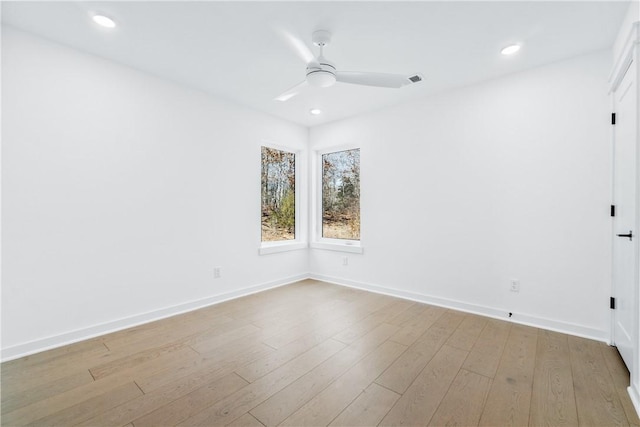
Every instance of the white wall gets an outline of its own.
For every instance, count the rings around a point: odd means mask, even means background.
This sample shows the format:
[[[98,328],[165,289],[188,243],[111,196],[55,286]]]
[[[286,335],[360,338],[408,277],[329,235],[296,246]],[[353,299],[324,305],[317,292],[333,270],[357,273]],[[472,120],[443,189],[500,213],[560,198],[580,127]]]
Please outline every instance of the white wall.
[[[321,127],[307,129],[19,32],[4,28],[2,44],[3,170],[2,348],[4,358],[171,313],[228,296],[306,276],[309,271],[320,277],[502,317],[513,311],[514,319],[601,339],[608,338],[610,275],[610,155],[607,86],[611,52],[600,52]],[[362,255],[316,250],[259,256],[259,147],[262,140],[306,150],[308,137],[314,150],[353,142],[362,146]],[[521,291],[517,294],[508,292],[509,279],[520,279]],[[212,266],[222,266],[223,279],[213,280]],[[349,256],[349,267],[341,266],[344,255]]]
[[[369,114],[314,128],[310,132],[311,150],[349,143],[361,145],[361,209],[363,256],[313,249],[310,256],[311,272],[317,277],[502,317],[513,311],[513,319],[604,340],[609,338],[610,246],[610,137],[607,77],[611,63],[611,52],[603,51]],[[510,279],[520,279],[520,293],[509,292]],[[342,256],[349,255],[349,266],[342,266]]]
[[[237,294],[247,287],[274,285],[307,275],[309,257],[306,250],[259,256],[260,226],[260,143],[264,140],[305,150],[308,137],[308,129],[245,108],[239,107],[110,62],[4,27],[2,35],[2,140],[3,200],[2,345],[4,358],[145,320],[216,300],[216,296]],[[222,279],[213,280],[213,266],[222,266]]]

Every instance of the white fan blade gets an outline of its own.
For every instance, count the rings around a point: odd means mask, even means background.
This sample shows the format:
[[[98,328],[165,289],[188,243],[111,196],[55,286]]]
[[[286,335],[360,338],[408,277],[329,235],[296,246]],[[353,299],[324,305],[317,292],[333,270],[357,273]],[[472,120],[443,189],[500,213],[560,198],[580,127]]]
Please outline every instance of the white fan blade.
[[[289,89],[275,98],[275,100],[282,101],[286,101],[291,98],[297,95],[302,89],[308,85],[307,81],[305,80],[300,83]]]
[[[337,81],[345,83],[391,88],[398,88],[410,84],[411,82],[407,76],[395,74],[359,72],[341,72],[336,72],[336,77]]]
[[[312,62],[315,58],[310,48],[303,42],[292,34],[285,30],[281,28],[275,28],[275,30],[280,37],[282,39],[289,45],[304,62],[306,64]]]

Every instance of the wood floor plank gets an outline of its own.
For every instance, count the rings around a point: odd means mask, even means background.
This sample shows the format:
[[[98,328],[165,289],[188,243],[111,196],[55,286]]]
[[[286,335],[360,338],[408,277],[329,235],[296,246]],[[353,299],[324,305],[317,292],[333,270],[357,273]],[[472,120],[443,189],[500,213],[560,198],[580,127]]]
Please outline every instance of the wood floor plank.
[[[487,394],[492,380],[489,378],[467,370],[461,369],[451,385],[447,393],[441,402],[436,412],[430,421],[428,425],[439,426],[445,425],[450,426],[470,426],[477,425],[481,416]]]
[[[184,318],[193,318],[197,316],[186,313],[170,318],[163,319],[153,322],[145,323],[112,333],[102,337],[102,342],[108,349],[127,349],[128,344],[139,342],[162,332],[170,328],[176,328],[180,325],[188,323]]]
[[[390,390],[373,383],[372,383],[337,417],[331,422],[330,426],[373,426],[377,425],[400,397],[400,395]]]
[[[97,414],[131,400],[143,394],[135,383],[127,383],[104,393],[67,408],[61,411],[59,411],[30,423],[31,426],[68,426],[75,425]]]
[[[166,365],[165,368],[148,374],[141,373],[134,376],[141,389],[146,393],[150,392],[171,383],[193,375],[197,376],[199,372],[208,371],[217,371],[223,373],[223,376],[243,365],[264,358],[268,358],[275,350],[259,342],[245,341],[241,339],[242,342],[233,342],[218,351],[201,355],[202,357],[194,360],[181,366]]]
[[[269,356],[258,359],[251,363],[245,365],[236,370],[236,373],[249,382],[253,382],[265,375],[281,366],[285,363],[325,340],[330,337],[319,334],[311,334],[308,336],[304,336],[273,352]]]
[[[269,312],[269,314],[253,315],[247,318],[255,324],[265,328],[273,327],[273,321],[280,322],[283,320],[290,322],[291,319],[306,318],[308,312],[313,310],[319,305],[311,299],[307,297],[303,304],[288,304],[295,306]],[[344,316],[348,314],[364,312],[362,318],[367,315],[392,302],[381,295],[375,294],[368,294],[363,292],[360,298],[349,303],[341,309],[336,310],[337,314]],[[274,327],[280,328],[279,324]]]
[[[476,342],[486,325],[487,325],[488,319],[480,316],[468,314],[454,333],[447,342],[447,345],[467,351],[471,351]]]
[[[352,366],[382,344],[398,330],[397,326],[382,324],[377,328],[322,363],[297,380],[269,398],[264,402],[251,410],[252,414],[265,425],[274,426],[279,424],[310,400],[332,382],[343,374]]]
[[[290,309],[283,313],[279,312],[269,316],[254,320],[251,323],[261,328],[276,326],[282,329],[301,326],[308,323],[319,317],[326,318],[333,316],[336,313],[340,313],[351,303],[338,299],[332,299],[325,302],[321,300],[316,304],[309,307],[297,308]],[[291,322],[291,313],[295,313],[296,322]]]
[[[365,318],[336,335],[333,338],[343,343],[350,344],[358,339],[381,324],[386,322],[386,320],[392,319],[410,306],[407,301],[400,301],[392,300],[381,308],[375,311]]]
[[[469,353],[456,348],[443,345],[438,352],[420,373],[416,379],[392,408],[379,425],[386,426],[408,425],[412,426],[427,425],[433,416]]]
[[[239,305],[237,312],[228,314],[235,319],[246,322],[261,322],[261,320],[273,316],[291,316],[300,311],[312,306],[317,302],[325,301],[324,297],[339,293],[341,288],[336,286],[330,287],[322,286],[322,284],[314,284],[310,283],[303,286],[293,285],[289,291],[279,296],[277,289],[267,295],[268,296],[276,297],[263,300],[260,295],[249,296],[257,301],[249,307],[243,304]],[[317,298],[312,298],[314,293],[317,293]]]
[[[99,381],[93,381],[65,392],[43,399],[10,412],[2,414],[2,421],[4,425],[16,426],[21,425],[26,425],[59,411],[63,410],[102,394],[106,391],[130,382],[130,380],[117,376],[112,376]]]
[[[381,322],[390,324],[396,318],[400,316],[416,303],[404,299],[396,298],[395,303],[380,310],[379,314]]]
[[[227,425],[230,427],[263,427],[265,426],[249,413],[246,414],[237,419],[233,422]]]
[[[481,332],[480,337],[476,342],[471,350],[469,355],[463,366],[464,369],[492,378],[493,378],[496,372],[508,337],[511,324],[501,321],[493,319],[488,319],[486,325]]]
[[[578,422],[584,426],[592,426],[613,425],[628,426],[626,415],[614,386],[612,378],[607,368],[600,347],[605,344],[578,337],[568,337],[576,401],[578,411]]]
[[[419,316],[425,311],[433,307],[435,307],[415,302],[408,308],[402,313],[401,313],[393,319],[389,320],[387,323],[401,327],[405,326],[405,322],[412,322],[415,318]]]
[[[207,426],[225,424],[232,422],[265,400],[272,395],[288,385],[343,348],[344,344],[334,340],[330,339],[311,349],[272,372],[195,415],[177,425],[192,426],[203,425]]]
[[[567,336],[556,332],[539,330],[536,349],[536,354],[529,425],[578,426],[578,421]]]
[[[402,355],[376,380],[376,383],[396,392],[400,394],[404,393],[418,375],[440,349],[464,319],[465,315],[451,311],[447,311]]]
[[[175,351],[163,354],[146,362],[137,364],[127,368],[120,371],[115,371],[112,376],[118,376],[121,378],[131,378],[137,381],[147,378],[156,376],[168,371],[178,372],[182,372],[187,366],[191,366],[198,363],[203,357],[189,347],[186,347]]]
[[[221,379],[229,375],[237,368],[253,357],[246,352],[240,352],[235,359],[225,364],[215,364],[196,370],[188,375],[177,378],[154,389],[146,394],[94,417],[81,424],[88,427],[103,426],[123,425],[154,411],[191,392]],[[274,350],[264,346],[270,353]]]
[[[7,413],[44,399],[48,398],[67,391],[77,387],[94,381],[89,371],[84,369],[48,383],[41,384],[29,389],[22,391],[12,391],[13,383],[9,381],[2,381],[6,386],[2,388],[2,413]]]
[[[134,381],[135,376],[141,376],[150,375],[164,369],[168,366],[183,364],[195,352],[187,353],[188,348],[183,351],[175,351],[156,358],[152,362],[125,369],[117,373],[45,399],[39,401],[3,415],[3,420],[10,420],[15,425],[27,424],[56,412],[67,408],[103,393],[114,388]]]
[[[217,381],[210,383],[203,387],[199,388],[172,402],[152,412],[134,420],[133,423],[136,427],[153,427],[163,425],[175,425],[235,392],[249,383],[234,373],[233,373]]]
[[[249,411],[253,416],[266,426],[276,426],[316,395],[334,380],[347,370],[362,357],[361,353],[351,348],[347,347],[334,355],[329,359],[283,389],[276,393]]]
[[[628,393],[627,388],[630,384],[630,375],[618,351],[614,346],[601,346],[603,357],[613,380],[613,384],[617,392],[630,425],[636,427],[640,427],[640,420]]]
[[[203,333],[209,330],[219,331],[224,324],[231,324],[238,325],[231,317],[219,315],[217,316],[190,316],[182,315],[181,318],[171,322],[167,321],[162,321],[161,327],[140,330],[136,329],[125,335],[114,337],[105,337],[104,344],[108,347],[110,351],[115,352],[128,354],[143,350],[149,346],[149,341],[152,340],[158,346],[171,343],[182,340],[191,335]]]
[[[519,426],[528,425],[532,392],[532,384],[535,366],[535,359],[538,333],[537,329],[525,326],[514,325],[511,329],[499,366],[490,390],[480,422],[482,426]]]
[[[360,361],[340,377],[289,417],[279,425],[288,426],[315,425],[327,425],[338,415],[394,361],[407,347],[391,341],[386,341],[373,352]]]
[[[70,353],[68,357],[63,355],[55,357],[49,362],[42,362],[26,368],[20,371],[15,371],[11,374],[5,372],[3,367],[1,375],[2,383],[9,386],[2,389],[8,392],[15,393],[39,387],[59,381],[64,381],[63,379],[78,373],[81,370],[87,370],[95,364],[102,363],[103,360],[108,360],[111,355],[103,344],[99,349],[92,348],[85,353],[81,351]]]
[[[276,315],[283,316],[287,313],[291,313],[302,308],[308,307],[308,302],[302,299],[301,295],[289,295],[280,299],[269,301],[265,301],[259,304],[255,304],[251,306],[242,306],[234,313],[228,315],[241,324],[251,324],[255,322],[259,322],[261,319]]]
[[[323,316],[323,321],[320,325],[316,319],[300,324],[296,324],[293,328],[287,329],[264,340],[264,343],[276,349],[278,349],[294,341],[310,334],[315,334],[327,338],[339,333],[365,318],[370,314],[370,310],[365,307],[358,307],[359,304],[349,304],[346,309],[346,313],[342,311],[338,311],[328,316]]]
[[[626,389],[630,384],[629,372],[624,363],[616,347],[606,345],[601,347],[601,352],[606,365],[611,375],[615,387],[619,389]]]
[[[446,312],[446,309],[439,307],[432,306],[423,311],[417,316],[403,323],[400,330],[391,339],[394,341],[407,346],[410,346]]]
[[[184,343],[199,353],[202,354],[211,352],[223,347],[236,340],[243,337],[250,339],[254,337],[260,337],[261,329],[253,325],[243,325],[236,328],[234,328],[221,334],[214,334],[210,336],[200,336],[187,341]]]
[[[618,394],[627,417],[628,424],[633,427],[640,427],[640,417],[639,417],[627,391],[617,390]]]
[[[143,364],[152,362],[156,359],[174,352],[178,353],[180,359],[187,357],[193,359],[197,359],[198,355],[194,350],[181,343],[162,346],[149,349],[115,360],[92,367],[89,370],[92,376],[97,380],[122,371],[122,370],[134,368]]]

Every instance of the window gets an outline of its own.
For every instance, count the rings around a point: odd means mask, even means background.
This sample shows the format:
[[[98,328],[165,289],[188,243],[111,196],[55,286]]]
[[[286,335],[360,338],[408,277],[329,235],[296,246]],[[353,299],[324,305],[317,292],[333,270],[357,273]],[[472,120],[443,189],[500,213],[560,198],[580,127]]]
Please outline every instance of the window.
[[[295,153],[263,146],[261,151],[261,242],[288,241],[296,239],[296,201],[295,180],[296,176],[295,165]]]
[[[342,151],[325,153],[321,155],[321,168],[322,182],[321,186],[322,218],[321,236],[325,239],[341,239],[355,241],[360,241],[360,149],[351,149]]]

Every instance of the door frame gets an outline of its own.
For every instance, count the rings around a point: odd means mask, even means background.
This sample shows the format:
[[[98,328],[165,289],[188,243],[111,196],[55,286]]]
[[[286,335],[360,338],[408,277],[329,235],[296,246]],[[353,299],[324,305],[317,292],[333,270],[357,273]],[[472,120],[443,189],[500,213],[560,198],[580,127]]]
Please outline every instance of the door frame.
[[[631,29],[618,58],[617,58],[609,78],[612,112],[616,112],[615,93],[627,72],[635,73],[636,85],[636,112],[640,113],[640,73],[640,21],[632,24]],[[635,329],[632,333],[633,347],[632,367],[630,367],[630,384],[628,392],[638,414],[640,414],[640,237],[633,243],[633,253],[634,265],[633,272],[634,294],[631,299],[634,306],[634,323]],[[634,230],[640,234],[640,120],[637,119],[635,124],[636,146],[636,157],[635,161],[636,177],[636,211],[634,223]],[[613,197],[615,166],[614,148],[615,144],[615,128],[613,125],[611,131],[612,150],[611,162],[612,168],[611,193]],[[614,222],[612,222],[611,230],[612,248],[612,263],[611,296],[616,296],[615,284],[613,280],[613,241],[616,237],[614,227]],[[614,345],[615,310],[611,310],[611,334],[610,343]]]

